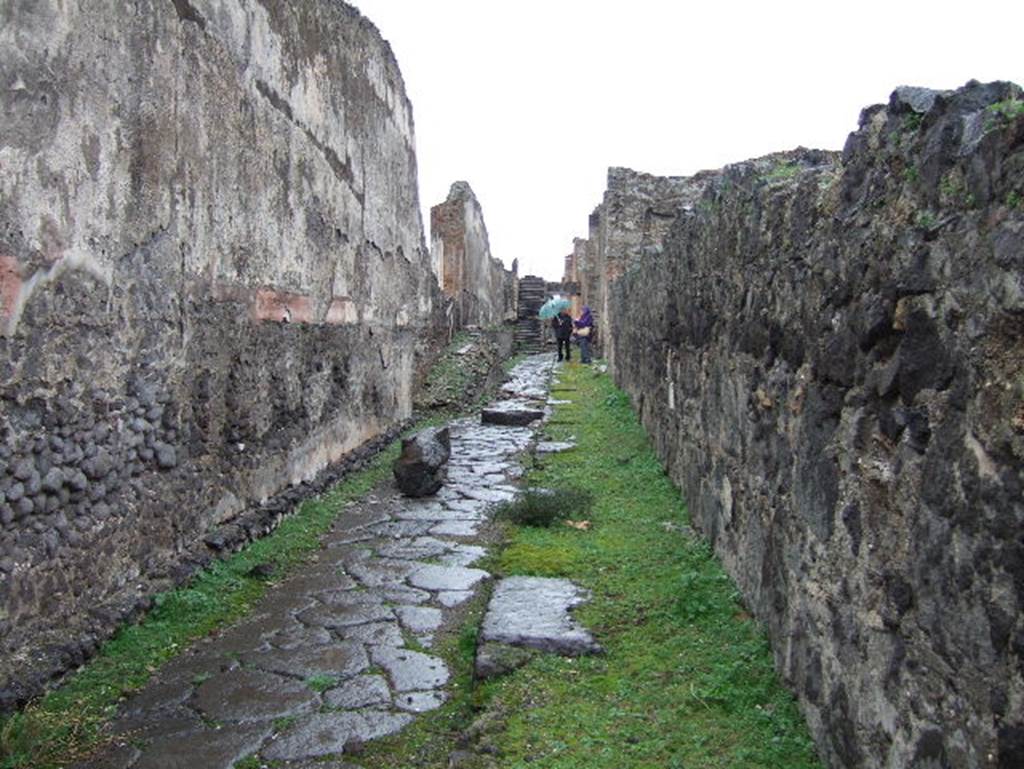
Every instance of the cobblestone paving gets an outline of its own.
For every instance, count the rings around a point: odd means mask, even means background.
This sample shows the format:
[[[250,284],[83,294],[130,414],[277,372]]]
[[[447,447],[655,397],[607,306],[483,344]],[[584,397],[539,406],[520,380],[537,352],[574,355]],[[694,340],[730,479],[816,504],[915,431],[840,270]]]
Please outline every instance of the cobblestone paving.
[[[310,762],[404,728],[420,713],[440,707],[446,701],[450,672],[443,660],[430,653],[435,635],[455,608],[467,601],[490,575],[473,565],[486,553],[483,534],[492,505],[514,497],[521,469],[514,458],[534,441],[533,428],[482,424],[479,417],[451,422],[452,451],[446,485],[433,497],[410,500],[386,485],[344,511],[326,539],[318,560],[270,590],[247,619],[163,666],[149,685],[126,702],[112,728],[120,738],[105,753],[76,769],[226,769],[250,754],[296,767],[324,764]],[[505,397],[543,409],[553,366],[550,355],[530,357],[515,368],[505,388]]]

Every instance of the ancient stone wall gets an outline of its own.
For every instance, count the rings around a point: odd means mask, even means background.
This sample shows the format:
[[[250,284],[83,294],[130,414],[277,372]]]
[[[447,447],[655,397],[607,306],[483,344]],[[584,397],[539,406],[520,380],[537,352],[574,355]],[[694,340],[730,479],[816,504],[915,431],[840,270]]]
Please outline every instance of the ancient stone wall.
[[[609,168],[607,186],[602,203],[591,213],[585,278],[581,283],[581,301],[592,308],[597,326],[597,342],[610,364],[614,366],[614,349],[604,344],[612,323],[609,286],[623,274],[627,267],[645,255],[657,252],[665,235],[680,209],[694,201],[703,189],[703,177],[661,177],[624,168]]]
[[[515,320],[516,315],[515,293],[518,280],[515,268],[511,271],[505,270],[500,259],[492,257],[482,209],[469,184],[460,180],[452,184],[447,200],[431,208],[431,243],[432,257],[445,296],[451,325],[456,329],[471,326],[486,327]]]
[[[663,245],[633,262],[614,285],[609,299],[616,378],[633,398],[671,474],[681,485],[695,526],[712,542],[771,638],[778,668],[797,693],[822,755],[835,767],[1016,767],[1024,753],[1024,204],[1024,102],[1017,86],[972,84],[954,93],[900,88],[887,105],[867,108],[841,156],[803,150],[732,166],[708,180],[702,197],[676,220]]]
[[[202,556],[204,536],[251,505],[309,477],[409,416],[414,373],[435,326],[440,299],[424,242],[418,206],[412,112],[395,58],[372,24],[342,2],[314,0],[297,4],[251,0],[145,0],[138,3],[41,1],[0,5],[0,439],[0,704],[9,705],[34,691],[40,679],[82,659],[146,594],[175,582],[182,560]]]

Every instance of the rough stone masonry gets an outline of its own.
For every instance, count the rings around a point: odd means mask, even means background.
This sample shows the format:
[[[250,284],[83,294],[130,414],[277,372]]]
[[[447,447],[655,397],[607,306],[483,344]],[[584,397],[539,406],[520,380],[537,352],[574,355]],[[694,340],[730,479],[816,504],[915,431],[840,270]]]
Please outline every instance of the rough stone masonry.
[[[396,60],[372,24],[342,2],[281,3],[250,0],[42,1],[0,5],[0,500],[0,709],[23,701],[48,676],[78,662],[145,596],[182,578],[181,565],[205,557],[204,535],[260,501],[308,477],[409,417],[414,371],[436,323],[439,293],[424,243],[418,204],[412,115]]]
[[[952,93],[900,88],[887,104],[867,108],[841,155],[803,150],[746,162],[692,180],[698,191],[681,207],[664,240],[636,256],[618,252],[626,261],[616,275],[582,281],[605,286],[615,378],[631,395],[665,462],[684,492],[693,521],[714,545],[773,641],[777,666],[798,695],[824,759],[834,767],[1020,767],[1024,749],[1024,99],[1017,85],[971,83]],[[623,243],[643,229],[644,204],[637,204],[640,219],[616,237]],[[612,194],[642,202],[643,188]]]

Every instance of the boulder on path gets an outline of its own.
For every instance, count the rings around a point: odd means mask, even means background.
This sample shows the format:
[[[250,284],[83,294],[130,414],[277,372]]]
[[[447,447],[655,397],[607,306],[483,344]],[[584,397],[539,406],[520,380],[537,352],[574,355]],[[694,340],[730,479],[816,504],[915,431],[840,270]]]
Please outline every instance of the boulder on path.
[[[407,439],[403,439],[401,455],[393,464],[393,471],[398,487],[403,494],[414,497],[421,497],[436,493],[442,486],[446,477],[447,463],[451,453],[450,435],[448,427],[426,429]]]

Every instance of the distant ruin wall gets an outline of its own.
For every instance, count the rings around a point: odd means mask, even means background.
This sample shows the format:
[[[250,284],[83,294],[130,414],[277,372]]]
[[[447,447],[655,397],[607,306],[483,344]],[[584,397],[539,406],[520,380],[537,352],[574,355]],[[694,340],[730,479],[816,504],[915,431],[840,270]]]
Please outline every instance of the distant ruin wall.
[[[289,485],[303,480],[410,416],[413,375],[435,323],[440,298],[424,244],[418,205],[412,115],[396,60],[372,24],[342,2],[267,3],[243,0],[53,2],[0,4],[0,475],[0,706],[7,707],[33,692],[40,678],[82,660],[140,598],[175,581],[176,564],[204,550],[204,534]]]
[[[612,168],[608,170],[607,189],[602,202],[591,215],[586,265],[583,270],[577,267],[578,274],[585,272],[587,277],[581,280],[581,302],[591,307],[597,326],[597,341],[599,348],[613,365],[614,349],[604,344],[610,330],[610,285],[624,273],[628,266],[644,256],[660,250],[662,241],[681,207],[694,201],[703,188],[702,177],[661,177],[624,168]]]
[[[454,182],[447,200],[431,208],[431,246],[433,262],[437,270],[453,328],[472,326],[486,327],[515,320],[516,315],[516,289],[518,278],[514,271],[504,270],[502,260],[492,257],[482,209],[469,184],[465,182]]]
[[[1015,86],[973,84],[949,94],[901,88],[887,105],[867,108],[841,156],[807,150],[732,166],[708,179],[701,198],[676,220],[663,244],[632,263],[613,285],[608,301],[616,380],[630,393],[672,477],[681,485],[695,526],[711,541],[772,639],[778,668],[798,695],[822,755],[833,767],[1017,767],[1024,752],[1024,150],[1024,102]]]

